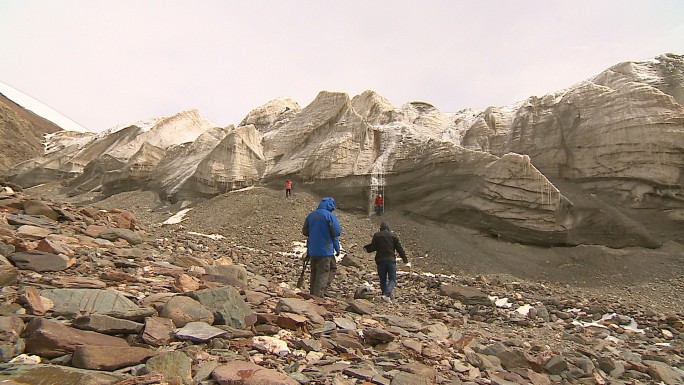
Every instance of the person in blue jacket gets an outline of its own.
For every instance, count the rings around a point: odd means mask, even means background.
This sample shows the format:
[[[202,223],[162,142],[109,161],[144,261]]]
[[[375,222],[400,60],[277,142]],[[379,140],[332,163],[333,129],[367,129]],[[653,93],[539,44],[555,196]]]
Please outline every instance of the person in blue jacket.
[[[310,259],[311,266],[310,281],[310,293],[315,296],[323,297],[326,289],[329,285],[336,267],[335,256],[339,255],[340,251],[339,237],[341,233],[341,227],[337,218],[333,212],[336,208],[334,198],[330,197],[326,197],[321,199],[317,209],[308,214],[304,222],[302,231],[303,235],[307,236],[307,252]]]

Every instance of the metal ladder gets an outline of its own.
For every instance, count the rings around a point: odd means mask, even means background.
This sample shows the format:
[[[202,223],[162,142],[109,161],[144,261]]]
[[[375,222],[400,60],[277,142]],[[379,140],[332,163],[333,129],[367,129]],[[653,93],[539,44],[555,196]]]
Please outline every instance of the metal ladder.
[[[374,216],[375,212],[374,206],[375,198],[378,194],[382,194],[384,200],[386,198],[385,193],[385,177],[384,170],[378,170],[375,167],[371,174],[369,200],[369,214]]]

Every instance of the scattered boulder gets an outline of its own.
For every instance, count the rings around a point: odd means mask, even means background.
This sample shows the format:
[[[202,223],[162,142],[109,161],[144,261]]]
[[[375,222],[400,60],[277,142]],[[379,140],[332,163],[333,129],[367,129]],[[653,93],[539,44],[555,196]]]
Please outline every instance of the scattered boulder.
[[[236,289],[228,286],[210,289],[200,290],[187,294],[214,312],[214,323],[221,325],[227,325],[232,327],[241,329],[253,324],[255,320],[255,315]]]
[[[40,291],[40,295],[49,299],[53,302],[56,308],[69,311],[73,313],[83,312],[88,314],[95,313],[99,313],[103,314],[115,311],[132,311],[138,309],[138,306],[121,293],[111,289],[93,289],[71,288],[66,288],[62,289],[49,289]]]
[[[130,245],[137,245],[143,243],[142,237],[135,231],[123,228],[109,228],[100,232],[97,236],[99,238],[105,239],[113,242],[119,239],[123,239],[127,241]]]
[[[42,216],[46,217],[55,221],[58,219],[58,215],[56,211],[51,208],[50,206],[43,202],[38,200],[32,200],[31,199],[23,201],[24,212],[29,215]]]
[[[418,374],[414,374],[405,372],[399,372],[391,379],[390,385],[428,385],[437,384],[434,380]],[[498,384],[505,385],[500,383]]]
[[[281,312],[300,314],[306,316],[313,324],[318,325],[324,324],[325,320],[318,312],[315,304],[312,302],[294,298],[281,298],[278,302],[275,309],[276,313],[283,313]]]
[[[175,333],[179,339],[185,339],[197,342],[205,342],[217,337],[221,336],[227,333],[226,331],[212,326],[204,322],[189,322]]]
[[[175,326],[172,319],[160,317],[148,317],[145,321],[144,331],[142,337],[144,342],[153,346],[160,346],[168,344],[174,337]]]
[[[380,328],[367,328],[363,330],[363,335],[367,343],[374,345],[385,343],[388,343],[394,341],[395,337],[394,335]]]
[[[37,226],[29,225],[22,225],[17,230],[17,235],[23,238],[34,240],[39,240],[44,238],[50,235],[52,231],[49,229]]]
[[[493,302],[489,298],[486,294],[476,288],[461,286],[445,285],[441,285],[440,290],[441,294],[450,297],[459,301],[466,305],[475,305],[494,306]]]
[[[157,354],[154,350],[138,347],[88,346],[87,346],[78,346],[74,349],[72,363],[74,367],[85,369],[112,371],[124,367],[136,365],[144,362],[149,358]]]
[[[25,342],[21,335],[25,327],[24,322],[18,317],[4,316],[0,316],[0,363],[8,362],[9,360],[18,355],[23,353],[25,348]]]
[[[61,271],[66,269],[71,266],[71,261],[67,256],[48,253],[37,250],[30,250],[22,252],[16,252],[9,255],[8,259],[14,263],[19,269],[40,272]]]
[[[7,264],[0,263],[0,288],[3,287],[12,285],[17,282],[18,274],[18,269],[11,265]]]
[[[28,325],[26,329],[28,336],[26,343],[26,351],[30,353],[39,355],[43,357],[52,358],[72,353],[77,346],[95,346],[118,347],[128,347],[128,343],[123,339],[94,332],[75,329],[57,322],[46,319],[38,318],[34,318]]]
[[[375,305],[369,301],[365,299],[354,299],[348,303],[347,310],[362,315],[372,314],[375,309]]]
[[[231,361],[226,364],[218,366],[212,373],[212,377],[221,385],[297,385],[300,383],[286,375],[275,370],[266,368],[249,362],[241,361]]]
[[[563,356],[559,355],[555,355],[548,360],[544,366],[544,369],[548,372],[552,374],[557,375],[569,369],[569,365],[568,363]]]
[[[166,382],[171,385],[194,385],[191,373],[192,359],[182,352],[178,351],[173,351],[160,354],[147,360],[145,367],[145,371],[148,373],[157,373],[161,374]]]
[[[212,325],[215,319],[213,311],[195,299],[185,296],[173,296],[166,304],[160,313],[160,316],[171,319],[176,327],[182,327],[191,322],[205,322],[208,324]]]
[[[143,324],[102,314],[91,314],[76,318],[73,322],[73,326],[79,329],[93,331],[104,334],[135,334],[140,332],[144,326]]]
[[[247,275],[247,271],[243,266],[229,264],[225,265],[221,265],[205,266],[206,274],[224,277],[229,280],[233,280],[239,282],[245,282]]]
[[[66,366],[56,365],[32,364],[28,365],[12,365],[2,372],[2,379],[0,383],[10,385],[39,385],[46,384],[46,380],[52,385],[71,385],[75,384],[90,385],[109,385],[124,380],[126,376],[121,374],[81,369]]]
[[[21,214],[7,214],[4,216],[8,224],[16,226],[30,225],[48,229],[57,229],[58,225],[53,221],[36,216]]]
[[[678,369],[667,364],[663,362],[657,361],[651,361],[647,360],[643,362],[648,368],[648,373],[654,381],[660,382],[669,385],[680,384],[684,382],[684,370]]]

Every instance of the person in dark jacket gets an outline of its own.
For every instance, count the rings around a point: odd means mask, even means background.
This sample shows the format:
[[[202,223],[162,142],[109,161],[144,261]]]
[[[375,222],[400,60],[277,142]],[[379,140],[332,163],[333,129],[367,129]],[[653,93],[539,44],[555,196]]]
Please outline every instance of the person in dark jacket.
[[[333,212],[336,208],[334,199],[331,197],[326,197],[321,199],[317,209],[311,212],[305,219],[302,231],[303,235],[307,236],[307,252],[310,258],[311,267],[310,280],[310,293],[315,296],[323,297],[332,279],[336,267],[335,256],[339,255],[340,251],[339,237],[341,233],[341,227],[337,218]]]
[[[399,239],[394,233],[390,231],[389,224],[384,220],[380,226],[380,230],[373,235],[372,242],[363,248],[368,252],[376,252],[375,258],[382,294],[382,299],[391,304],[391,296],[396,284],[396,251],[409,269],[411,265],[407,258]]]

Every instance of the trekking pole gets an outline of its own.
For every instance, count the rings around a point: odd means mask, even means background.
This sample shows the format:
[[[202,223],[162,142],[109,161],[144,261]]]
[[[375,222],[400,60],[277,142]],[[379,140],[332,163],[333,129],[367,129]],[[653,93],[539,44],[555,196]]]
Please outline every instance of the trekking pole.
[[[305,275],[308,263],[309,263],[310,258],[308,254],[309,253],[307,253],[304,258],[303,267],[297,283],[296,287],[301,289],[304,285]]]

